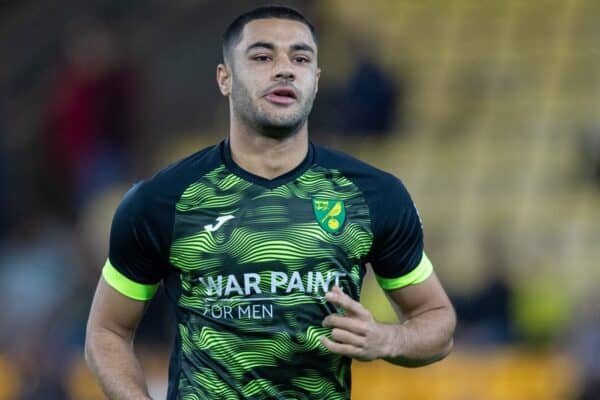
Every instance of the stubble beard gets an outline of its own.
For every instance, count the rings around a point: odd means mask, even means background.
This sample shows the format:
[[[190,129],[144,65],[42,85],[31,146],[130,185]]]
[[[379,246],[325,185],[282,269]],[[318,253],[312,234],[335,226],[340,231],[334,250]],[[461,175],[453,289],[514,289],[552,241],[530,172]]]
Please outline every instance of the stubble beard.
[[[306,122],[312,108],[315,96],[313,95],[305,99],[301,94],[298,94],[297,100],[296,110],[292,112],[287,112],[283,115],[261,110],[253,100],[250,92],[246,86],[239,81],[232,87],[231,99],[233,110],[238,118],[246,125],[259,134],[263,136],[275,139],[283,139],[295,135],[302,127]]]

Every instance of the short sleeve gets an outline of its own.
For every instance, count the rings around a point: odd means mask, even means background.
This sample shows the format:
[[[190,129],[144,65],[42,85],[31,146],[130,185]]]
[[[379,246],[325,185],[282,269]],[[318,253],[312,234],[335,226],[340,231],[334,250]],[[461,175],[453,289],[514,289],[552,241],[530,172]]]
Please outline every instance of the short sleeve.
[[[424,252],[422,222],[416,207],[402,182],[393,176],[389,176],[386,180],[385,185],[378,190],[378,195],[370,208],[374,237],[374,241],[368,259],[372,264],[378,283],[383,289],[392,290],[415,284],[421,283],[431,275],[433,268],[431,263]]]
[[[161,236],[161,229],[163,229],[157,221],[156,216],[145,211],[149,208],[148,202],[153,200],[144,195],[144,183],[136,185],[127,193],[116,211],[112,222],[109,245],[109,256],[103,269],[102,275],[109,285],[124,295],[137,300],[148,300],[152,298],[158,288],[160,282],[165,276],[165,260]]]

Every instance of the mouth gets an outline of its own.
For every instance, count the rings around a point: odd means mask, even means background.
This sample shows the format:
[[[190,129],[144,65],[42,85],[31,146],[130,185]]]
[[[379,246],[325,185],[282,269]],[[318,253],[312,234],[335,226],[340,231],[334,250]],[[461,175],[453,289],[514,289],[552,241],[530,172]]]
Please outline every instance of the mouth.
[[[296,92],[293,88],[289,87],[278,87],[266,93],[265,98],[270,102],[279,105],[289,105],[297,101],[297,96]]]

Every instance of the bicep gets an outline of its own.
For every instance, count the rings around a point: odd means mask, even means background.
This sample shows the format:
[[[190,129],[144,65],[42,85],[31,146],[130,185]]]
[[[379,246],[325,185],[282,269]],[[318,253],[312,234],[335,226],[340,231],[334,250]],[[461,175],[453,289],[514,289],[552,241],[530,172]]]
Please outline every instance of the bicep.
[[[438,309],[445,309],[452,310],[452,305],[441,284],[435,273],[436,272],[432,272],[429,277],[420,283],[403,287],[398,289],[391,290],[387,290],[386,294],[400,310],[404,318],[409,319],[413,318],[425,312]]]
[[[120,336],[128,340],[132,339],[137,326],[143,315],[145,308],[147,302],[133,299],[122,294],[109,285],[102,276],[98,284],[93,300],[89,317],[87,330],[88,335],[96,332],[105,331],[109,331]]]

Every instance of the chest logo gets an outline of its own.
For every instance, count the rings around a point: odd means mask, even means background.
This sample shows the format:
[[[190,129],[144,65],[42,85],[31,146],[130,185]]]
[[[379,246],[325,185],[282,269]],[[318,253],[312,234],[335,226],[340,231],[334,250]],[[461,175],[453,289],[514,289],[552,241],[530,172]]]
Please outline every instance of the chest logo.
[[[227,215],[225,216],[220,216],[216,218],[217,223],[215,224],[208,224],[204,226],[204,229],[208,232],[214,232],[218,230],[221,226],[231,219],[236,218],[232,215]]]
[[[313,199],[313,209],[317,220],[322,229],[330,233],[339,233],[344,225],[346,214],[343,200],[328,199],[330,200],[322,199]]]

